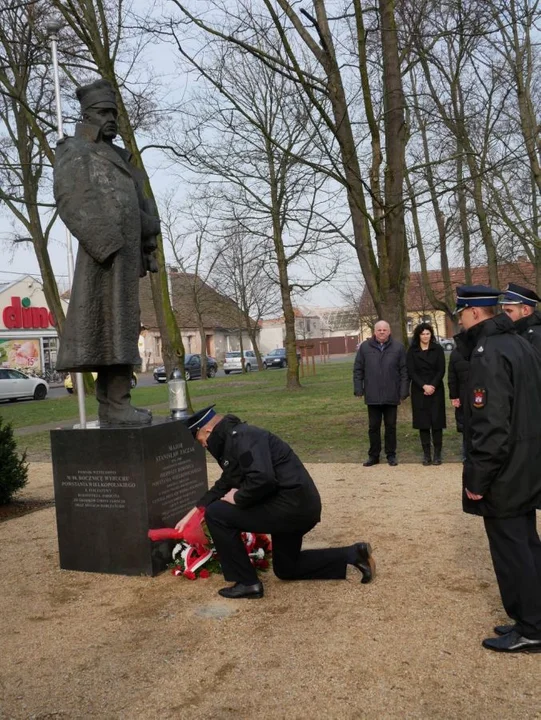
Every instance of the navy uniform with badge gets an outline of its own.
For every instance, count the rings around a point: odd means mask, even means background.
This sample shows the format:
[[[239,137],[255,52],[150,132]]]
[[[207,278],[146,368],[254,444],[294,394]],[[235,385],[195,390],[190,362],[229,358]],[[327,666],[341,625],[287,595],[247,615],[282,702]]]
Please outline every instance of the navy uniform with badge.
[[[353,565],[361,571],[363,583],[370,582],[376,570],[368,543],[359,543],[346,547],[301,551],[303,537],[320,521],[321,501],[317,488],[303,464],[287,443],[268,431],[245,423],[233,415],[216,415],[211,406],[200,411],[185,421],[194,436],[221,465],[222,475],[211,489],[196,503],[196,507],[204,507],[206,522],[215,544],[225,579],[236,584],[220,590],[220,595],[229,598],[258,598],[263,596],[263,587],[247,554],[241,538],[241,532],[269,533],[272,537],[273,571],[282,580],[345,579],[347,564]],[[180,530],[193,510],[175,526]]]
[[[541,356],[541,314],[536,308],[537,304],[541,302],[541,298],[531,289],[510,283],[507,287],[501,300],[502,309],[513,321],[517,333],[526,339],[538,352]]]
[[[505,652],[541,651],[541,543],[536,527],[536,511],[541,505],[541,368],[532,346],[517,334],[513,322],[506,314],[494,314],[500,291],[483,285],[457,288],[457,312],[465,332],[462,336],[461,351],[470,362],[464,414],[466,457],[463,468],[463,508],[465,512],[483,516],[496,576],[505,610],[514,621],[514,625],[496,626],[495,631],[500,637],[483,640],[484,648]]]

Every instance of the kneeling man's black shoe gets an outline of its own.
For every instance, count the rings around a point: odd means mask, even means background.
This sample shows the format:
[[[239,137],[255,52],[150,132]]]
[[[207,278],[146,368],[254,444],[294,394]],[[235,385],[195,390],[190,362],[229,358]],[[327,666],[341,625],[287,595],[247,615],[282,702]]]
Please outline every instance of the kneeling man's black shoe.
[[[516,629],[516,625],[498,625],[493,628],[495,633],[500,636],[506,635],[510,632],[514,631]]]
[[[379,464],[380,461],[379,458],[371,457],[369,457],[363,464],[364,467],[370,467]]]
[[[395,455],[389,455],[387,459],[388,465],[393,467],[398,465],[397,459]]]
[[[252,585],[245,585],[241,583],[235,583],[233,586],[224,588],[218,591],[218,594],[226,598],[231,599],[254,598],[262,598],[264,594],[263,584],[260,582]]]
[[[361,583],[366,584],[370,582],[375,577],[376,571],[376,564],[372,554],[372,549],[369,543],[360,542],[352,546],[353,557],[350,563],[355,567],[360,570],[362,577]]]
[[[541,640],[528,639],[520,635],[515,629],[501,637],[485,639],[482,643],[483,647],[494,651],[514,653],[519,652],[530,652],[541,653]]]

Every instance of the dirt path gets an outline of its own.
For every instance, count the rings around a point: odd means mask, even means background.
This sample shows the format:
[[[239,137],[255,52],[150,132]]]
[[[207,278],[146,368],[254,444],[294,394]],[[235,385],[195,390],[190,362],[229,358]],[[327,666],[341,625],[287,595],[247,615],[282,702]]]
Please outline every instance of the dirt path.
[[[58,570],[54,507],[0,524],[0,719],[19,718],[242,719],[263,718],[284,720],[426,718],[541,719],[541,655],[500,656],[481,649],[480,642],[495,624],[504,620],[480,519],[463,516],[459,504],[459,465],[430,468],[412,465],[365,469],[356,465],[314,465],[310,467],[324,501],[323,521],[308,537],[307,547],[345,544],[357,539],[371,539],[378,562],[378,577],[372,585],[362,586],[356,576],[346,581],[284,583],[266,574],[263,600],[227,602],[215,595],[224,582],[218,577],[190,582],[165,574],[153,579],[66,572]],[[35,464],[26,496],[51,496],[51,466]]]

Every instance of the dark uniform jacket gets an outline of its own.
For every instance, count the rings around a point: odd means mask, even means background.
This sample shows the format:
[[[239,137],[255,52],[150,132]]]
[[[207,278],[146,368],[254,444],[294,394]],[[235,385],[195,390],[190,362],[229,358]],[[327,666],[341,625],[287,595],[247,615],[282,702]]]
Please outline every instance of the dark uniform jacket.
[[[417,345],[411,346],[407,352],[407,369],[411,382],[411,396],[413,429],[442,429],[446,427],[445,396],[444,392],[443,379],[445,372],[445,356],[442,346],[432,341],[427,350],[423,350]],[[432,385],[436,388],[433,395],[424,395],[423,385]]]
[[[541,506],[541,367],[536,354],[528,342],[516,334],[513,323],[506,315],[502,314],[477,324],[464,333],[465,352],[470,355],[470,361],[464,419],[465,423],[466,458],[463,471],[463,486],[475,494],[484,495],[481,501],[470,501],[463,491],[463,507],[466,512],[496,517],[515,517]]]
[[[469,362],[460,351],[459,347],[462,337],[462,332],[454,337],[457,345],[450,355],[448,370],[448,386],[450,399],[460,399],[461,403],[460,407],[455,409],[455,419],[458,432],[463,432],[464,422],[464,406],[466,402],[466,396],[469,368]]]
[[[283,516],[285,521],[295,519],[312,526],[320,521],[321,503],[318,491],[311,477],[300,460],[287,443],[266,430],[243,423],[234,415],[227,415],[213,430],[209,438],[208,449],[219,463],[223,471],[219,479],[195,505],[204,507],[221,498],[232,488],[238,488],[234,503],[241,508],[247,508],[264,503],[270,511],[276,511],[277,517]]]
[[[155,236],[161,229],[154,207],[145,201],[138,172],[129,161],[131,154],[119,147],[101,140],[98,127],[79,123],[74,137],[62,140],[57,147],[54,171],[54,194],[60,217],[79,243],[70,301],[56,367],[60,370],[81,371],[96,370],[103,366],[141,364],[138,346],[140,326],[139,279],[150,267],[148,254],[155,245]]]
[[[534,311],[534,313],[526,317],[520,319],[514,323],[515,328],[518,334],[525,338],[536,350],[541,356],[541,313],[538,311]]]
[[[354,395],[364,397],[366,405],[397,405],[408,396],[409,383],[406,365],[406,352],[404,346],[390,337],[381,350],[378,342],[374,338],[364,341],[358,349],[354,363],[353,375],[354,385]]]

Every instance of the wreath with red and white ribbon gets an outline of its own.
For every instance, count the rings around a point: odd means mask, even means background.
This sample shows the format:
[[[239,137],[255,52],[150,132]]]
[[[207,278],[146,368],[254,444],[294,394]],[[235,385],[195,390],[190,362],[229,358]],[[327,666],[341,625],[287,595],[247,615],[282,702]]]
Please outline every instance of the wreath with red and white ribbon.
[[[148,535],[152,541],[179,540],[172,552],[172,561],[171,568],[172,574],[194,580],[199,577],[204,578],[209,577],[211,573],[221,573],[221,565],[212,538],[204,521],[204,508],[199,508],[190,519],[181,533],[174,528],[164,528],[149,530]],[[245,532],[241,536],[252,564],[259,570],[264,571],[270,567],[271,561],[272,544],[268,535],[259,533]]]

